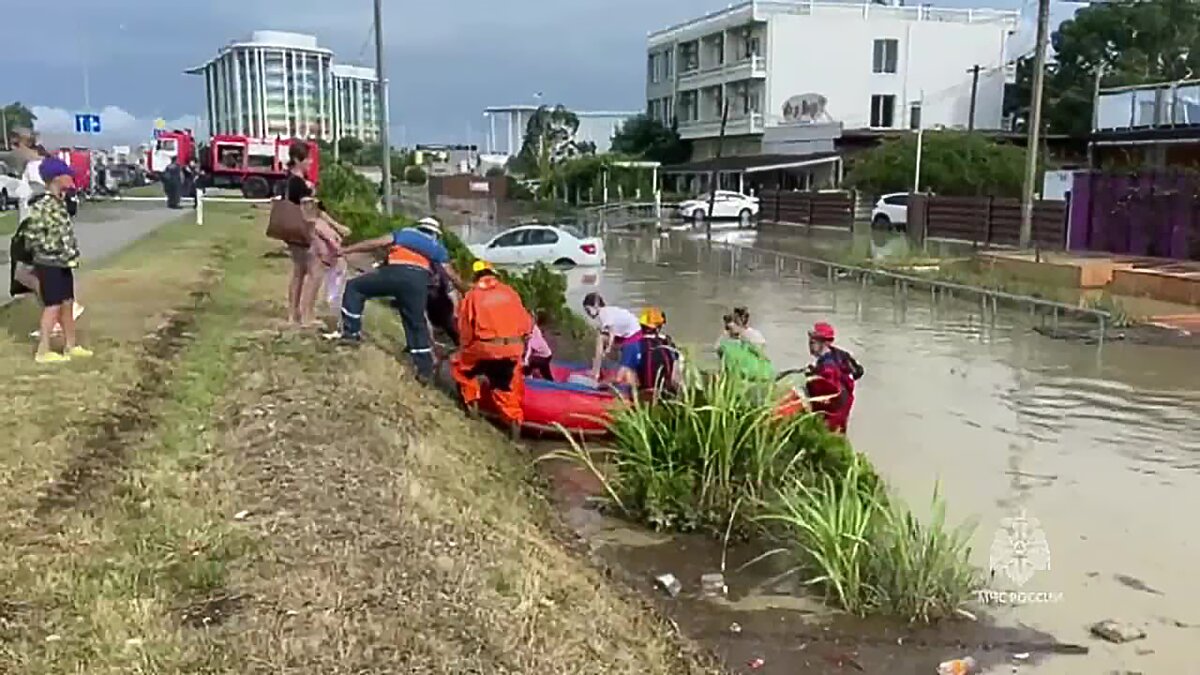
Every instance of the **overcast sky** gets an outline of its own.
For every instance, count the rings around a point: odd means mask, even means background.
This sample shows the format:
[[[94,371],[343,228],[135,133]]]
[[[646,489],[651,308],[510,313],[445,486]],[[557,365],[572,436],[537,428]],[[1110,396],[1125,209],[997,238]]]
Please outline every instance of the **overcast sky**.
[[[646,33],[727,5],[727,0],[384,0],[385,62],[391,84],[393,143],[462,142],[470,130],[474,142],[483,144],[483,106],[531,102],[534,92],[545,92],[545,103],[562,103],[578,109],[643,109]],[[26,23],[7,12],[0,96],[39,107],[43,132],[70,132],[71,114],[84,106],[84,72],[88,73],[91,109],[102,111],[113,142],[145,139],[151,132],[151,121],[159,116],[174,121],[204,113],[203,79],[182,74],[184,69],[210,59],[222,44],[260,28],[316,33],[321,44],[334,50],[337,62],[373,65],[372,0],[202,0],[190,2],[151,0],[55,0],[55,21]],[[1021,0],[986,2],[942,0],[939,6],[1021,8]],[[28,14],[41,15],[32,4]]]

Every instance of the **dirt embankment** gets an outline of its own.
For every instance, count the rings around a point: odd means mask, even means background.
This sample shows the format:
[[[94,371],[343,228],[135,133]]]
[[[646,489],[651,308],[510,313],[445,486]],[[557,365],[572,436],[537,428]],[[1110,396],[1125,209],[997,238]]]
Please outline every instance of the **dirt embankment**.
[[[350,352],[280,325],[286,261],[261,257],[272,247],[245,232],[260,229],[232,213],[187,236],[224,238],[219,275],[190,275],[169,306],[154,307],[155,317],[136,317],[139,294],[130,290],[127,323],[162,326],[151,339],[114,329],[99,360],[48,376],[31,369],[22,410],[30,425],[59,419],[61,434],[16,422],[22,451],[0,455],[7,503],[29,515],[0,529],[0,672],[40,673],[219,672],[388,673],[698,673],[719,671],[664,621],[574,553],[550,506],[531,484],[529,458],[485,424],[464,420],[441,395],[417,386],[396,354],[395,328],[378,305],[370,307],[372,343]],[[89,311],[100,313],[105,297],[116,303],[125,285],[145,288],[156,280],[135,275],[139,260],[130,258],[124,275],[95,274]],[[55,396],[45,378],[67,393],[75,382],[87,385],[85,398]],[[163,275],[184,263],[155,257]],[[103,452],[80,440],[106,438]],[[14,341],[11,358],[28,358]],[[123,280],[106,292],[103,280]]]

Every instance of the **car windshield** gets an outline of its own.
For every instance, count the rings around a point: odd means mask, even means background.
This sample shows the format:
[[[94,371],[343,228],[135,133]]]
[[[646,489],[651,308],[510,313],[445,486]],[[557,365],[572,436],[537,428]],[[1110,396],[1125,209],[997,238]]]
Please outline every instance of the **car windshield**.
[[[564,231],[577,239],[581,239],[585,238],[584,233],[574,225],[565,225],[561,224],[556,226],[559,229]]]

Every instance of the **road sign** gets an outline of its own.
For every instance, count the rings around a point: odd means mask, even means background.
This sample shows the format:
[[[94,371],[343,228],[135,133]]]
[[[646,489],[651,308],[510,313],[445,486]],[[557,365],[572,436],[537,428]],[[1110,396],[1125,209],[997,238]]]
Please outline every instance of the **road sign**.
[[[75,115],[75,132],[79,134],[89,134],[91,135],[100,134],[102,129],[101,119],[98,114],[81,113]]]

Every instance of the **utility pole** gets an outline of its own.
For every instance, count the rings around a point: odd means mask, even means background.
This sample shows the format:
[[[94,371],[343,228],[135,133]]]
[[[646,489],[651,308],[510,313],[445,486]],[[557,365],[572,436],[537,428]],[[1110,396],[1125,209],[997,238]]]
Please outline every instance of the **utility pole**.
[[[967,71],[972,73],[972,82],[969,111],[968,131],[973,131],[975,127],[977,91],[981,66],[977,64]]]
[[[382,159],[382,196],[384,203],[384,211],[386,215],[391,216],[393,212],[389,132],[389,112],[387,82],[385,78],[382,17],[382,0],[374,0],[374,23],[377,78],[379,93],[380,125],[379,131]]]
[[[1102,61],[1097,64],[1096,68],[1092,99],[1092,122],[1091,131],[1095,131],[1098,127],[1099,120],[1098,107],[1098,102],[1100,93],[1101,83],[1105,68],[1105,63]],[[1089,169],[1094,168],[1094,143],[1089,140],[1088,147],[1088,165]]]
[[[711,243],[711,231],[713,214],[715,203],[715,194],[717,190],[719,161],[722,155],[729,110],[729,103],[722,87],[722,115],[713,169],[710,173],[710,191],[708,209],[706,221],[706,241]]]
[[[1023,187],[1019,244],[1021,249],[1028,249],[1032,239],[1033,202],[1038,163],[1038,153],[1042,120],[1042,105],[1046,59],[1049,10],[1049,0],[1039,0],[1035,55],[1027,146],[1026,167]]]
[[[917,140],[915,156],[915,162],[913,186],[913,193],[920,193],[921,166],[923,150],[923,119],[918,118],[917,131]],[[920,109],[923,114],[924,102],[924,92],[922,89],[920,101]]]

